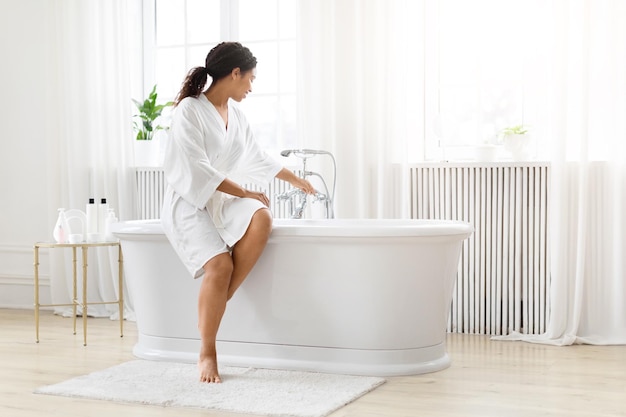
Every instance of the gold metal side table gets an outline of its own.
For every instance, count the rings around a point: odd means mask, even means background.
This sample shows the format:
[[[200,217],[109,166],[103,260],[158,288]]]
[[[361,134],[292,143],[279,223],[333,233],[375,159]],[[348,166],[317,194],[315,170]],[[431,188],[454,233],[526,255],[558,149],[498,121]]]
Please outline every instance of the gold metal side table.
[[[73,320],[73,331],[76,335],[76,328],[77,306],[82,307],[83,330],[83,338],[84,346],[87,346],[87,311],[89,305],[104,304],[118,304],[119,308],[120,328],[120,337],[123,337],[123,257],[120,243],[116,242],[78,243],[74,244],[68,243],[60,243],[38,242],[34,244],[34,302],[35,314],[36,342],[39,343],[39,311],[40,307],[72,306]],[[64,304],[40,304],[39,299],[39,248],[72,248],[72,302]],[[87,301],[87,284],[88,250],[90,247],[118,247],[118,263],[119,267],[118,272],[118,300],[112,301],[91,302]],[[82,269],[82,299],[78,300],[77,289],[77,249],[81,247],[83,264]]]

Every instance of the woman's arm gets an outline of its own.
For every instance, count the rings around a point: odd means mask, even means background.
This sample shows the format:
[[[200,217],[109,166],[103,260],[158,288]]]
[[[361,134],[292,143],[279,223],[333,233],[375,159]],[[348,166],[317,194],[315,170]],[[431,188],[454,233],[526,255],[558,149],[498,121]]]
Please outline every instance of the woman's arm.
[[[242,187],[238,184],[226,178],[220,184],[217,188],[218,191],[238,197],[245,198],[250,198],[258,200],[262,202],[265,206],[269,207],[269,198],[263,192],[253,191],[246,189]]]
[[[217,188],[218,191],[238,197],[243,198],[249,198],[256,199],[262,202],[264,205],[269,206],[269,200],[265,193],[256,191],[252,191],[244,188],[238,184],[226,178],[220,184]],[[315,194],[316,191],[309,181],[299,177],[290,170],[283,167],[275,177],[281,180],[286,181],[308,194]]]
[[[290,170],[286,168],[282,168],[276,176],[279,179],[288,182],[295,187],[300,189],[308,194],[314,194],[317,192],[312,185],[308,180],[301,178],[296,175]]]

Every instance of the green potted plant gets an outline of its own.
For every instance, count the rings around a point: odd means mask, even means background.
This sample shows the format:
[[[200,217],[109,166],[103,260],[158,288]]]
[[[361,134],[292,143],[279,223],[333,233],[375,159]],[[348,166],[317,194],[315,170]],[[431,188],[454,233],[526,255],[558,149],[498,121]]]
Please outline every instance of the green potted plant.
[[[504,129],[503,130],[503,134],[506,138],[506,136],[519,135],[525,135],[528,133],[528,129],[525,126],[521,125],[516,125],[514,126],[508,127]]]
[[[529,128],[521,124],[520,124],[507,127],[502,130],[502,136],[504,147],[511,155],[514,160],[525,160],[529,159]]]
[[[148,97],[143,102],[133,99],[139,113],[134,116],[139,119],[134,121],[133,125],[136,132],[136,140],[152,140],[156,131],[166,129],[168,128],[156,122],[161,115],[164,109],[173,105],[173,102],[168,102],[164,104],[157,104],[157,98],[156,85],[154,85]]]

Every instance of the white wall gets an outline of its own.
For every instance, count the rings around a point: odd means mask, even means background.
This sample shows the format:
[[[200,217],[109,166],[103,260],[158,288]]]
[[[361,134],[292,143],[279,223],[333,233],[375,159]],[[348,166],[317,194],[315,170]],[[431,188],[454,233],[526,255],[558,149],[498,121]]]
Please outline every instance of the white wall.
[[[49,212],[48,180],[55,167],[47,166],[47,154],[54,151],[56,135],[52,109],[54,105],[53,90],[49,87],[54,82],[55,71],[49,59],[54,50],[54,29],[51,20],[51,2],[47,0],[0,0],[0,54],[1,58],[0,73],[0,213],[0,307],[32,307],[33,291],[33,243],[42,240],[49,240],[51,231],[50,220],[56,216]]]
[[[60,118],[63,93],[59,84],[58,49],[59,28],[57,22],[60,5],[67,6],[66,0],[0,0],[0,240],[0,307],[33,308],[33,244],[38,241],[51,241],[53,228],[61,202],[61,191],[66,185],[60,176],[68,154],[67,149],[61,149],[61,126],[65,121]],[[140,96],[142,83],[141,26],[142,0],[127,0],[130,21],[139,25],[131,28],[130,40],[136,53],[136,62],[130,63],[134,97]],[[40,252],[40,276],[42,282],[41,303],[47,303],[50,299],[48,281],[49,265],[47,249]],[[77,177],[75,181],[85,180]]]

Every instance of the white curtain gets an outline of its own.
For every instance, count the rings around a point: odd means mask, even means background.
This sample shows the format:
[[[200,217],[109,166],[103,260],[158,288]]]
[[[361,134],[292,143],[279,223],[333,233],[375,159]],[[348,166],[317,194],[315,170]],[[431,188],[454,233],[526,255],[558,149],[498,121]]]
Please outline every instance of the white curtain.
[[[51,61],[56,65],[46,71],[44,82],[51,84],[50,89],[56,97],[57,106],[51,109],[57,120],[57,135],[50,135],[49,170],[49,211],[55,214],[57,207],[84,210],[89,198],[106,198],[110,207],[115,209],[118,219],[134,218],[134,206],[130,167],[132,160],[132,135],[130,79],[129,29],[129,3],[123,0],[100,1],[58,0],[54,6],[53,24],[57,38],[48,41],[51,46]],[[91,302],[116,300],[117,295],[117,250],[106,248],[91,248],[89,252],[88,270],[89,274],[88,297]],[[51,295],[53,303],[68,303],[71,299],[71,264],[68,250],[52,249],[50,253],[51,263]],[[96,316],[115,316],[117,309],[115,305],[95,305],[89,307],[89,314]],[[59,308],[56,313],[66,314],[68,310]]]
[[[624,214],[626,210],[626,128],[623,121],[626,111],[626,29],[623,23],[626,18],[626,3],[620,0],[584,0],[572,1],[560,0],[554,2],[553,13],[554,40],[553,44],[552,139],[552,214],[551,218],[552,260],[551,316],[547,333],[536,340],[561,345],[579,343],[602,344],[626,344],[626,255]]]
[[[419,9],[413,1],[359,0],[304,0],[298,2],[298,109],[300,144],[302,148],[318,148],[330,151],[336,156],[338,169],[337,190],[335,201],[337,218],[365,218],[406,217],[408,212],[407,187],[404,175],[409,135],[413,141],[421,120],[414,97],[419,96],[423,86],[418,81],[423,69],[419,28],[420,24],[404,13],[409,8]]]
[[[545,29],[550,49],[551,84],[547,88],[550,105],[549,136],[550,159],[552,164],[550,233],[551,237],[551,312],[546,333],[539,335],[524,335],[517,333],[495,339],[517,340],[558,345],[587,344],[626,344],[626,247],[625,243],[626,223],[623,216],[626,211],[626,127],[624,123],[626,112],[626,31],[623,23],[626,18],[626,3],[619,0],[556,0],[552,3],[550,25]]]

